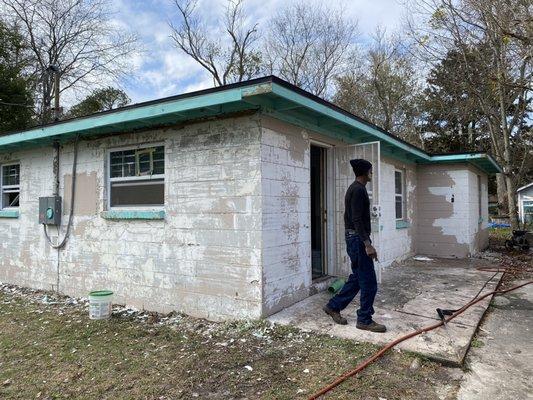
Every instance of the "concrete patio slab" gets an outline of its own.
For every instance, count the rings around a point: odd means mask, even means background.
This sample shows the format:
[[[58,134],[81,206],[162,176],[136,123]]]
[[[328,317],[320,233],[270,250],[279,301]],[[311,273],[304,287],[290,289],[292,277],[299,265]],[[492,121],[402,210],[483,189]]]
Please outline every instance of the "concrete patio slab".
[[[476,270],[476,267],[491,266],[491,261],[484,259],[435,259],[431,261],[418,261],[411,259],[397,265],[389,267],[382,272],[382,280],[375,303],[376,314],[373,319],[387,325],[388,331],[383,334],[373,333],[356,329],[356,311],[359,305],[358,296],[342,314],[348,319],[348,326],[336,325],[321,309],[331,296],[326,292],[322,292],[308,298],[269,317],[268,321],[285,325],[292,325],[304,330],[313,331],[343,338],[374,343],[379,345],[384,344],[422,327],[433,324],[438,320],[435,308],[457,309],[472,299],[493,274]],[[491,296],[472,307],[445,327],[420,335],[400,344],[398,348],[414,352],[450,365],[461,365],[477,327],[490,303]],[[501,276],[498,273],[480,294],[494,290]]]
[[[457,400],[476,400],[489,399],[496,400],[519,399],[533,399],[533,383],[531,379],[533,372],[533,285],[529,285],[494,299],[493,308],[484,321],[480,332],[477,338],[482,345],[471,349],[467,361],[469,368],[464,378],[457,396]],[[527,281],[513,282],[514,286]]]

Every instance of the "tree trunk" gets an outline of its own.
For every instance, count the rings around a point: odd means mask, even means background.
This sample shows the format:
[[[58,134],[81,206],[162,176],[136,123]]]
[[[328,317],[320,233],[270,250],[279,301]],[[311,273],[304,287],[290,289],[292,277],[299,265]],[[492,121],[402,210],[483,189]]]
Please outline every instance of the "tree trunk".
[[[508,214],[508,203],[506,193],[507,195],[506,183],[504,174],[498,173],[496,176],[497,190],[498,208],[500,214]]]
[[[515,197],[516,195],[513,182],[511,176],[512,170],[510,138],[510,133],[508,128],[507,115],[506,116],[507,105],[505,101],[504,90],[504,85],[506,81],[506,77],[504,73],[502,57],[503,59],[503,54],[500,50],[499,58],[497,60],[498,92],[499,107],[501,127],[503,136],[503,153],[504,163],[503,167],[505,178],[507,192],[509,217],[511,223],[512,229],[518,229],[518,217]]]
[[[510,221],[512,229],[519,229],[518,219],[518,215],[517,208],[515,200],[515,186],[510,176],[506,176],[505,179],[507,187],[508,204]]]

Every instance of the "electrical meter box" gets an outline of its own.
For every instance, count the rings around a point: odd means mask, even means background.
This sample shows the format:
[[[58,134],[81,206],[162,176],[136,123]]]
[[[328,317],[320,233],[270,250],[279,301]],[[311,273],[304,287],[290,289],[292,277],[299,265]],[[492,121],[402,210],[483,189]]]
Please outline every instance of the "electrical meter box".
[[[60,225],[61,219],[61,196],[52,196],[50,197],[39,197],[39,223],[47,225]]]

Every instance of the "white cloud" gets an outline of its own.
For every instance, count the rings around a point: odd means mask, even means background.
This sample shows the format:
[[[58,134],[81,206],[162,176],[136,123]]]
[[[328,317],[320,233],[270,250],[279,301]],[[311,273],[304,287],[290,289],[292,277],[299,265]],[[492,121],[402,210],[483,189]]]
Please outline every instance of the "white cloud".
[[[153,0],[139,1],[118,0],[114,2],[116,23],[138,33],[143,52],[132,56],[132,65],[136,68],[132,73],[133,77],[123,81],[124,87],[134,102],[142,101],[210,87],[214,84],[206,71],[189,57],[174,47],[173,41],[170,37],[171,31],[167,24],[169,20],[178,16],[171,0]],[[359,30],[363,36],[363,40],[372,34],[377,26],[382,26],[390,32],[398,28],[402,12],[402,6],[395,0],[356,0],[350,1],[330,0],[329,5],[343,7],[346,13],[359,21]],[[267,25],[269,19],[288,1],[299,1],[297,0],[245,0],[245,9],[251,21],[258,21],[260,31]],[[221,24],[226,0],[200,0],[198,5],[201,15],[210,31],[221,31]],[[312,3],[319,4],[320,0],[308,0]]]

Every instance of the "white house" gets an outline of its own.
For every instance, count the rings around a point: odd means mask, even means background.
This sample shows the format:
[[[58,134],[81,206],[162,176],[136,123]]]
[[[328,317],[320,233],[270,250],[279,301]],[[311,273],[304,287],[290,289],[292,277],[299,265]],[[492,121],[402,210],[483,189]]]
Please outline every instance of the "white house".
[[[369,159],[374,165],[375,178],[369,190],[373,204],[373,237],[383,266],[416,253],[446,257],[466,257],[488,246],[487,175],[502,171],[495,161],[485,153],[430,154],[331,104],[277,78],[267,77],[139,104],[0,136],[1,203],[0,218],[0,281],[44,289],[56,289],[68,295],[85,296],[91,289],[112,289],[118,302],[156,311],[176,310],[208,319],[255,318],[265,317],[310,295],[326,285],[328,278],[349,273],[344,247],[342,214],[344,192],[353,178],[348,160],[356,157]],[[52,244],[60,242],[69,230],[69,235],[63,248],[55,249],[46,238],[43,222],[52,223],[62,215],[59,232],[53,224],[46,228]],[[71,228],[68,230],[72,184],[76,183]],[[40,203],[40,197],[59,195],[57,203]]]
[[[526,224],[533,224],[533,182],[529,184],[521,187],[517,191],[518,205],[519,219],[521,223]]]

